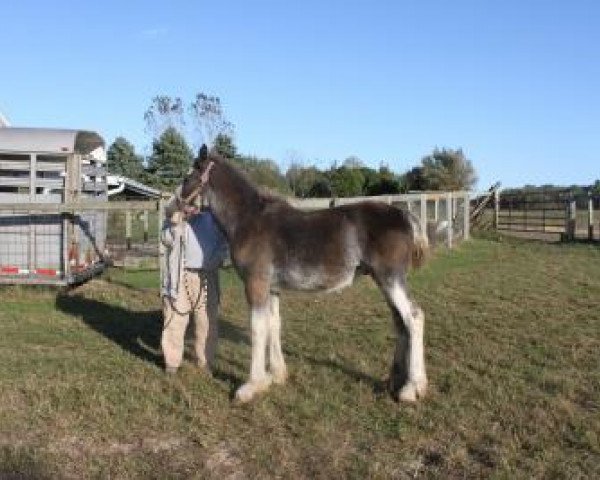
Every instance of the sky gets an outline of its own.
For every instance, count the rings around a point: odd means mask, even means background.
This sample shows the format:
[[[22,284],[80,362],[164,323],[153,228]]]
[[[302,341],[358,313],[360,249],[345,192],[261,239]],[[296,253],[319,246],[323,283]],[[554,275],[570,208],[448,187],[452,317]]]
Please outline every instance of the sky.
[[[14,126],[80,128],[98,131],[109,144],[119,135],[129,139],[140,153],[149,154],[151,142],[142,117],[155,94],[177,96],[190,103],[198,92],[219,96],[227,118],[235,125],[235,142],[240,153],[274,159],[284,171],[292,161],[326,168],[353,155],[375,169],[384,163],[400,174],[419,164],[435,148],[462,148],[480,176],[475,189],[483,190],[500,180],[505,188],[528,184],[587,185],[600,177],[600,2],[596,0],[507,0],[496,2],[477,0],[404,0],[202,1],[104,1],[91,2],[3,0],[0,16],[0,110]]]

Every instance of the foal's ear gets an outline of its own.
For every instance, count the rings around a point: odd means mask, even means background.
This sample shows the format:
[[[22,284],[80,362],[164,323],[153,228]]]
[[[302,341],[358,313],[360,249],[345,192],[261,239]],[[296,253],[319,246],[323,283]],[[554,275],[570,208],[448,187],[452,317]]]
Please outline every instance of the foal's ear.
[[[199,168],[201,163],[201,162],[205,161],[208,157],[208,148],[206,144],[203,144],[200,148],[198,153],[198,157],[196,159],[194,163],[194,168]]]

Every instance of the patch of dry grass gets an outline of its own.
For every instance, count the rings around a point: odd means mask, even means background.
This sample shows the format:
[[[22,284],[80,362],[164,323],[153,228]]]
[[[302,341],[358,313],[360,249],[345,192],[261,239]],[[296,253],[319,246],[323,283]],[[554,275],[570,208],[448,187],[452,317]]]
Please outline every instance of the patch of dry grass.
[[[0,364],[0,477],[17,473],[23,478],[242,478],[254,477],[311,478],[354,477],[358,478],[485,477],[592,478],[600,476],[600,313],[600,251],[595,246],[528,243],[503,239],[473,240],[453,252],[439,252],[426,267],[410,276],[411,291],[426,313],[426,357],[431,388],[427,400],[415,405],[396,404],[380,389],[380,381],[386,376],[392,354],[393,334],[388,310],[373,282],[365,277],[341,293],[327,296],[289,293],[282,296],[283,343],[291,379],[285,387],[275,387],[251,405],[235,406],[231,401],[232,392],[246,378],[249,361],[247,315],[240,284],[230,271],[223,278],[222,339],[214,378],[207,378],[187,362],[175,378],[164,375],[158,348],[161,323],[154,273],[111,272],[108,276],[67,294],[43,289],[5,288],[0,291]]]

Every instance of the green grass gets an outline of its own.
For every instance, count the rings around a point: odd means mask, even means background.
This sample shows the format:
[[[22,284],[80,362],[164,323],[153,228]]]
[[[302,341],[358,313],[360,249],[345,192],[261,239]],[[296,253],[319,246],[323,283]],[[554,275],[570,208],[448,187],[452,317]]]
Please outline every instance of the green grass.
[[[0,289],[0,389],[0,478],[18,472],[17,478],[366,478],[596,478],[600,477],[600,249],[590,245],[554,245],[497,238],[473,240],[452,251],[439,251],[424,268],[410,275],[411,291],[426,313],[425,343],[430,389],[427,399],[415,405],[396,404],[380,387],[392,357],[393,333],[387,307],[370,279],[361,277],[352,288],[330,295],[287,293],[282,296],[283,344],[291,378],[284,387],[275,386],[251,405],[237,406],[231,402],[232,393],[246,377],[250,359],[246,308],[240,283],[230,270],[223,275],[222,338],[214,378],[206,377],[187,362],[174,378],[163,374],[158,346],[161,327],[156,272],[111,271],[102,278],[70,292],[12,287]]]

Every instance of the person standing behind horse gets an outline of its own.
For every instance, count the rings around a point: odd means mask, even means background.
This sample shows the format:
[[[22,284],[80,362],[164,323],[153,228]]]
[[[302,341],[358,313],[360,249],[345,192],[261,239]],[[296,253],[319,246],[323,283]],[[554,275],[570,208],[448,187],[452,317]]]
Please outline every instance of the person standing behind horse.
[[[219,277],[219,269],[228,252],[226,240],[209,209],[179,211],[176,198],[166,207],[167,220],[161,240],[166,249],[163,279],[161,289],[164,322],[161,343],[167,373],[175,373],[181,364],[183,358],[185,334],[191,315],[194,319],[194,352],[198,366],[210,370],[214,364],[218,338],[218,310],[220,298]]]

